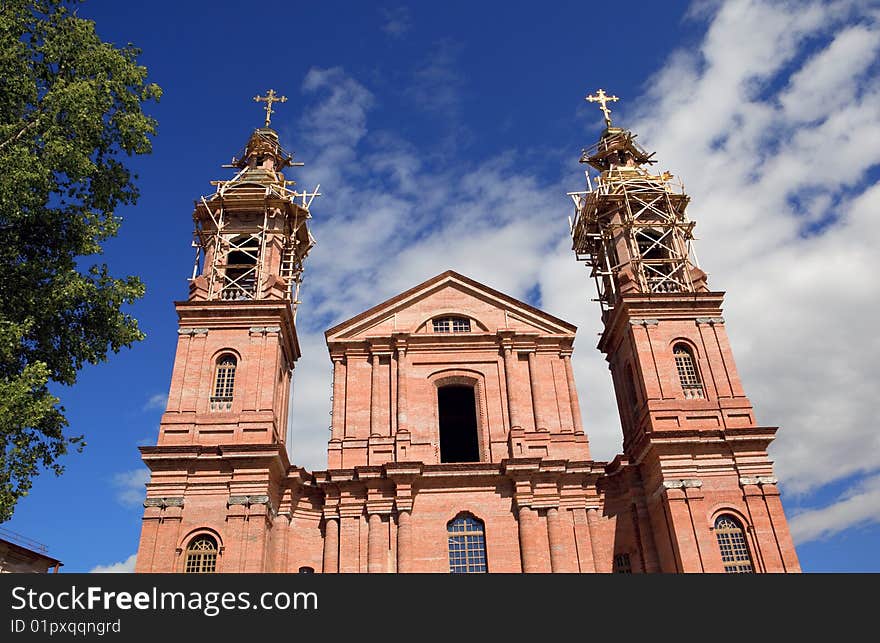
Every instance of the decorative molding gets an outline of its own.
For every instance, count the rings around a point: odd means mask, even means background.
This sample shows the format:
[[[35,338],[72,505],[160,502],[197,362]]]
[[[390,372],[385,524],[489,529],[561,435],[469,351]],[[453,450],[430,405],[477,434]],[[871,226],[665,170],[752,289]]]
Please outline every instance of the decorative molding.
[[[724,317],[699,317],[695,320],[697,324],[707,324],[712,325],[717,324],[721,324],[725,323]]]
[[[178,335],[207,335],[210,329],[204,328],[178,328]]]
[[[254,505],[269,505],[271,507],[268,495],[237,495],[233,496],[229,496],[227,503],[228,506],[239,505],[249,506]]]
[[[163,509],[167,507],[182,507],[184,504],[184,497],[161,497],[159,498],[153,497],[151,498],[146,498],[143,503],[144,508],[153,507],[158,507]]]
[[[648,318],[644,319],[630,319],[629,324],[633,326],[652,326],[659,325],[659,320],[652,318]]]
[[[702,488],[702,481],[699,479],[678,479],[676,480],[664,480],[662,483],[662,487],[666,489],[697,488]]]
[[[774,485],[778,483],[777,477],[767,476],[759,476],[757,477],[740,477],[739,482],[741,486],[750,485]]]

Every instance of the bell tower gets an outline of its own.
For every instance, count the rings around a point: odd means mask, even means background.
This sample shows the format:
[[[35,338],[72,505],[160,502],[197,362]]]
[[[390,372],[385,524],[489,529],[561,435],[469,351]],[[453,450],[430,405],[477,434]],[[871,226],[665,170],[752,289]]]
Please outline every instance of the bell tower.
[[[314,242],[309,230],[309,206],[318,193],[297,192],[283,173],[286,168],[299,165],[280,144],[278,133],[269,126],[273,103],[286,101],[270,90],[266,96],[254,99],[266,103],[266,122],[249,136],[243,151],[227,166],[236,172],[232,179],[213,181],[214,193],[197,199],[193,214],[196,256],[186,301],[174,302],[179,321],[177,346],[166,411],[161,418],[157,445],[141,447],[142,457],[150,471],[136,571],[161,572],[219,571],[236,572],[272,571],[282,564],[273,552],[284,543],[283,519],[289,521],[289,511],[279,518],[282,502],[290,503],[291,491],[284,484],[289,464],[287,429],[293,367],[300,354],[295,321],[304,261]]]
[[[175,303],[179,319],[179,340],[167,410],[161,421],[159,445],[238,443],[285,443],[292,368],[300,355],[295,324],[303,262],[314,242],[308,227],[310,201],[318,194],[296,192],[282,170],[299,164],[280,144],[277,132],[270,127],[271,103],[287,100],[271,92],[254,100],[266,101],[266,124],[253,132],[240,155],[228,166],[238,171],[232,179],[213,181],[215,192],[196,201],[193,216],[196,257],[187,300]]]
[[[739,378],[722,315],[723,293],[711,290],[693,252],[694,224],[685,213],[690,200],[681,182],[668,172],[653,172],[654,156],[638,144],[634,133],[612,125],[608,103],[619,99],[600,90],[586,99],[600,104],[606,125],[597,143],[583,152],[580,162],[587,165],[587,191],[571,193],[576,213],[570,227],[576,258],[586,263],[596,283],[604,328],[598,347],[609,362],[622,424],[624,454],[609,465],[609,490],[613,490],[615,474],[642,486],[619,501],[620,511],[631,511],[638,525],[637,554],[643,571],[722,571],[735,565],[718,552],[716,521],[729,518],[742,527],[753,571],[800,571],[766,449],[778,429],[759,425]]]

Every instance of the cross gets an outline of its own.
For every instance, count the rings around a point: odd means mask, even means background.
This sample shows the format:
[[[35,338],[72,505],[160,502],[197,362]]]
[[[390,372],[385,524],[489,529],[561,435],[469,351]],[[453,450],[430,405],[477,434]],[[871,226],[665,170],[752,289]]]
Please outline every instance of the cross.
[[[270,124],[270,118],[274,111],[271,107],[273,102],[279,102],[283,103],[288,100],[286,96],[281,96],[279,97],[275,94],[274,89],[270,89],[265,96],[254,96],[254,102],[267,102],[265,109],[266,113],[265,125],[267,128]]]
[[[600,110],[603,112],[606,125],[606,127],[611,127],[611,122],[610,116],[611,110],[607,106],[607,102],[615,102],[620,99],[616,96],[607,96],[604,89],[600,88],[597,92],[597,96],[589,95],[584,99],[590,102],[596,102],[600,103]]]

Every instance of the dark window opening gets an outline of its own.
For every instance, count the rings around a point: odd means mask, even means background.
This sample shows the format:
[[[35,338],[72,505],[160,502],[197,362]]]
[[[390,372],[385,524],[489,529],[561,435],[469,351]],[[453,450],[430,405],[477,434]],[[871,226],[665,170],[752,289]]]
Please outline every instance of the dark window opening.
[[[259,237],[252,235],[241,235],[231,240],[226,260],[221,298],[227,300],[253,299],[255,295],[256,275],[260,249],[260,242]]]
[[[678,282],[673,278],[676,264],[674,253],[674,239],[671,229],[662,230],[651,228],[637,229],[635,235],[641,260],[642,270],[646,279],[650,292],[676,292],[680,290]]]
[[[614,555],[614,573],[623,574],[632,574],[632,567],[629,553],[622,553]]]
[[[480,462],[478,442],[475,395],[473,386],[445,386],[438,389],[438,398],[441,462],[447,463],[462,462]]]

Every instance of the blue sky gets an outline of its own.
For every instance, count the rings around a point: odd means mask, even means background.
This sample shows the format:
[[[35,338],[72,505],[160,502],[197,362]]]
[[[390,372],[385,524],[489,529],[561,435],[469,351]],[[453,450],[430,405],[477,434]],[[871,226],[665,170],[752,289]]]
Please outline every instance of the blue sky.
[[[171,372],[176,337],[173,301],[185,297],[194,254],[190,244],[192,201],[212,191],[209,181],[229,176],[220,166],[238,152],[263,115],[251,98],[271,87],[289,97],[272,118],[285,146],[307,165],[291,174],[304,189],[320,184],[324,195],[311,206],[317,245],[307,261],[298,325],[304,355],[296,369],[292,450],[298,465],[324,468],[331,372],[321,332],[335,323],[450,267],[579,325],[574,363],[586,429],[596,458],[610,460],[620,447],[620,430],[607,369],[594,344],[600,316],[593,285],[570,251],[566,223],[572,207],[564,192],[584,189],[579,154],[601,132],[601,114],[582,97],[602,86],[624,99],[613,106],[615,122],[630,127],[665,168],[682,177],[693,199],[689,212],[697,222],[697,253],[714,289],[727,291],[725,316],[738,366],[761,423],[782,428],[771,450],[803,567],[806,571],[880,571],[880,432],[876,427],[878,285],[873,258],[880,246],[878,168],[880,161],[880,6],[874,2],[762,2],[643,3],[620,13],[613,3],[558,2],[536,9],[534,3],[371,3],[85,2],[78,13],[94,20],[103,39],[142,47],[141,61],[166,94],[148,109],[160,122],[152,156],[132,160],[142,195],[138,204],[120,211],[125,223],[104,254],[114,274],[140,274],[148,295],[132,308],[148,338],[101,366],[85,368],[74,388],[60,391],[74,434],[85,433],[88,445],[83,454],[67,456],[65,476],[41,475],[6,527],[45,543],[68,571],[129,569],[137,546],[146,474],[136,446],[154,443]]]

